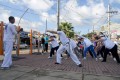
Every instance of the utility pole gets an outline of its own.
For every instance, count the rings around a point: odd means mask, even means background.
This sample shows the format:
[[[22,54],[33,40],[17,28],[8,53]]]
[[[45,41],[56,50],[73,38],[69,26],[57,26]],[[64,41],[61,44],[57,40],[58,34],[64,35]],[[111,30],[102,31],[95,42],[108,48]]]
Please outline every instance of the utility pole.
[[[46,26],[45,33],[46,35],[47,27],[47,18],[46,20]]]
[[[93,34],[94,32],[94,24],[93,26]]]
[[[108,6],[108,12],[107,10],[108,16],[108,33],[110,40],[111,38],[111,32],[110,29],[111,31],[110,24],[110,20],[111,14],[114,14],[119,12],[117,11],[112,11],[109,3]]]
[[[57,5],[57,31],[59,29],[59,25],[60,21],[59,17],[60,15],[60,0],[57,0],[58,4]]]

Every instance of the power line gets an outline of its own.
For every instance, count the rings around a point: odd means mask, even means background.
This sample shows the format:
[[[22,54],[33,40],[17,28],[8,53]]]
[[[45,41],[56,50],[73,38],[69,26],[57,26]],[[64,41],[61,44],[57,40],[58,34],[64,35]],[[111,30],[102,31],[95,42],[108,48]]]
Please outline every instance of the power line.
[[[12,9],[16,10],[20,12],[24,12],[24,10],[19,9],[15,8],[2,4],[0,4],[0,6],[2,6]],[[34,13],[27,11],[29,12],[25,12],[33,15],[38,15],[39,16],[41,14]],[[45,15],[44,17],[46,17]]]
[[[20,12],[24,12],[24,10],[19,9],[15,8],[2,4],[0,4],[0,6],[2,6],[12,9],[16,10]],[[33,13],[28,11],[29,12],[25,12],[33,15],[34,15],[40,16],[41,15],[44,17],[48,17],[47,16],[43,16],[42,14]],[[51,21],[55,22],[55,21],[51,19]]]

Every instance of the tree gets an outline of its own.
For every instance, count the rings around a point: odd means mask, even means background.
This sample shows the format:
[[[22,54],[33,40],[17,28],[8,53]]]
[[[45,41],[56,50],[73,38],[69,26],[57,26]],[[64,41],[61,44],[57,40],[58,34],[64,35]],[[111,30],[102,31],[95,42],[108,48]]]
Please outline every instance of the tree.
[[[72,27],[72,23],[66,22],[61,22],[59,28],[61,30],[65,32],[65,33],[69,38],[73,38],[75,33],[74,31],[74,27]]]
[[[93,32],[85,34],[82,36],[89,38],[90,39],[91,38],[93,34],[96,34]]]

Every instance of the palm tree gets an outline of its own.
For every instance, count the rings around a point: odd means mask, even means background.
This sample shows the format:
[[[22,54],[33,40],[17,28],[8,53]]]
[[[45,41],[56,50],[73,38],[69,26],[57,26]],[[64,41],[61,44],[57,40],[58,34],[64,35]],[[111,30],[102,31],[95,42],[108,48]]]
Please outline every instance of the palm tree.
[[[74,27],[72,27],[72,23],[66,22],[61,22],[59,28],[61,30],[65,32],[65,33],[68,37],[73,38],[74,36]]]

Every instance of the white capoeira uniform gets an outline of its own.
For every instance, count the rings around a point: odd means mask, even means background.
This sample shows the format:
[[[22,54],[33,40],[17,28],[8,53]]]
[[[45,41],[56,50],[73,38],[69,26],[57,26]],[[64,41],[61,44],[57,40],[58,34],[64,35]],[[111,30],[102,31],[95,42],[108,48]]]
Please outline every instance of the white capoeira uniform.
[[[66,49],[70,55],[70,56],[74,62],[78,65],[82,63],[78,60],[78,59],[76,55],[74,53],[72,49],[72,44],[70,42],[69,44],[69,40],[63,31],[57,31],[58,34],[60,38],[60,40],[62,44],[57,51],[57,56],[56,60],[57,58],[57,63],[61,63],[61,55]]]
[[[72,45],[72,49],[76,48],[77,46],[76,42],[72,39],[70,39],[70,44]]]
[[[4,59],[2,64],[1,67],[10,67],[12,64],[12,53],[13,47],[14,35],[18,34],[17,33],[17,32],[14,25],[10,23],[6,24],[5,23],[4,34],[3,40],[4,44]]]

